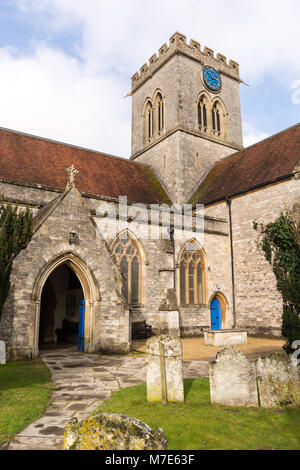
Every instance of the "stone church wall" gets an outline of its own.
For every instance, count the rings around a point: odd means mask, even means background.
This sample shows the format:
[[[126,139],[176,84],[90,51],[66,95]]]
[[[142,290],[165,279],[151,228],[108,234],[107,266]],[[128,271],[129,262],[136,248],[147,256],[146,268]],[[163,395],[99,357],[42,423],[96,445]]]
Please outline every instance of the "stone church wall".
[[[117,291],[117,273],[110,255],[105,246],[104,242],[98,238],[95,227],[90,218],[87,211],[83,208],[79,193],[74,189],[65,196],[53,212],[45,221],[34,235],[26,250],[22,251],[14,261],[11,279],[11,293],[5,305],[1,321],[0,337],[6,341],[10,358],[28,357],[32,358],[37,356],[38,352],[39,310],[40,300],[39,285],[42,281],[42,275],[54,263],[62,259],[78,267],[78,275],[84,287],[86,304],[85,335],[85,351],[90,352],[101,350],[116,352],[128,352],[130,348],[130,336],[129,313],[124,302],[120,298]],[[74,229],[78,235],[78,244],[69,245],[69,232]]]
[[[300,199],[300,181],[295,179],[266,186],[262,189],[256,190],[232,199],[233,248],[234,252],[236,305],[237,317],[237,326],[241,328],[247,328],[250,333],[257,334],[268,334],[280,336],[281,332],[282,301],[281,296],[276,287],[276,280],[269,264],[266,260],[263,253],[256,247],[258,232],[253,229],[253,222],[267,223],[276,219],[285,207],[292,209],[294,204]],[[225,201],[206,207],[205,214],[220,217],[228,218],[228,209]]]

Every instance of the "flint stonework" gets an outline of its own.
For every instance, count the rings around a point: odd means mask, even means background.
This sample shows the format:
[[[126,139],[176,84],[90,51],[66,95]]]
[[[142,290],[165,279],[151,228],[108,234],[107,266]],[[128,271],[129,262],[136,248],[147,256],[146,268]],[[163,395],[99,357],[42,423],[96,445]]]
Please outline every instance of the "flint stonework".
[[[218,353],[215,360],[210,363],[209,370],[211,403],[227,406],[258,406],[258,398],[256,382],[256,370],[255,363],[249,361],[243,353],[233,347],[223,347]]]
[[[173,337],[169,335],[162,335],[160,336],[148,339],[146,352],[148,361],[147,372],[147,401],[153,401],[184,402],[183,370],[182,361],[182,346],[180,338]]]
[[[268,408],[284,406],[300,406],[300,382],[299,369],[294,363],[291,356],[289,356],[283,353],[275,353],[265,357],[259,357],[257,361],[257,373],[260,402],[261,406]]]

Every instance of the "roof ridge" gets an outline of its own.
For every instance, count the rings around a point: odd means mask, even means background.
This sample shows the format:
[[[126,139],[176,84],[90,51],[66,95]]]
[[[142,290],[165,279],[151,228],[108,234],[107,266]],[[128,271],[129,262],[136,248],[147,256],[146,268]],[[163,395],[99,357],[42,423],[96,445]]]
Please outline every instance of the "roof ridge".
[[[216,162],[214,166],[221,162],[230,158],[234,156],[242,153],[249,149],[266,141],[271,139],[288,131],[299,126],[300,126],[300,122],[297,123],[283,130],[278,132],[259,141],[248,146],[249,147],[244,147],[243,149],[233,153],[221,158],[221,159]]]
[[[0,126],[0,131],[4,131],[9,132],[31,138],[53,143],[56,144],[65,146],[88,152],[95,154],[106,156],[112,158],[121,160],[140,165],[145,165],[143,166],[151,167],[151,165],[147,163],[130,160],[130,157],[126,158],[125,157],[121,157],[96,150],[91,149],[86,147],[83,147],[68,143],[49,138],[27,133],[22,131],[18,131],[16,130],[3,127]]]

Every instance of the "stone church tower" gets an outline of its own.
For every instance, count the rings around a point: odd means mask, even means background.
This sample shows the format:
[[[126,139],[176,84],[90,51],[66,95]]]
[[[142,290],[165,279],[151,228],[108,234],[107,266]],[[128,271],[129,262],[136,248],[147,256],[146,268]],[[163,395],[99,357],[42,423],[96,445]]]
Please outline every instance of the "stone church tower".
[[[185,36],[176,32],[170,39],[169,47],[165,43],[159,50],[158,57],[155,53],[144,66],[132,78],[132,154],[131,159],[152,165],[163,182],[173,202],[182,203],[187,202],[216,161],[243,148],[239,85],[240,81],[238,64],[231,60],[227,63],[226,57],[220,54],[214,55],[214,51],[206,47],[202,51],[199,43],[191,39],[189,46]]]

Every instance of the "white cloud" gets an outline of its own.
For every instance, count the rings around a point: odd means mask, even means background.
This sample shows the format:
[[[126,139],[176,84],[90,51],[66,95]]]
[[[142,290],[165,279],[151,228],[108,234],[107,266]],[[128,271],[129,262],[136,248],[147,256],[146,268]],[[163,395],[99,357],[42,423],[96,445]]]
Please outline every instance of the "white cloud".
[[[244,147],[247,147],[265,139],[270,136],[270,135],[264,132],[259,131],[248,122],[247,121],[244,125],[244,139],[243,137],[244,143]]]
[[[104,76],[92,74],[79,62],[57,50],[53,50],[45,46],[38,45],[33,54],[25,57],[15,57],[6,49],[0,49],[0,65],[1,69],[0,84],[2,92],[0,102],[0,121],[2,126],[34,134],[100,150],[107,153],[128,156],[130,141],[130,123],[128,119],[130,102],[123,99],[124,93],[122,81],[118,81],[115,76],[108,75]]]
[[[29,13],[43,13],[47,19],[47,28],[66,29],[77,23],[82,26],[83,38],[81,51],[84,59],[94,64],[100,61],[102,67],[109,65],[118,58],[125,64],[135,64],[139,68],[176,30],[211,47],[240,62],[243,74],[249,79],[256,78],[268,70],[288,65],[291,73],[300,72],[299,53],[299,24],[300,7],[299,0],[256,0],[248,2],[239,0],[215,0],[213,8],[207,0],[167,0],[153,0],[149,2],[145,0],[111,0],[110,3],[99,0],[28,0],[17,0],[17,3],[26,7]],[[106,63],[102,64],[102,59],[106,59]],[[116,62],[113,66],[118,67]]]
[[[46,39],[58,37],[60,33],[71,32],[79,27],[80,33],[76,40],[78,60],[58,49],[51,48],[48,44],[32,44],[31,52],[24,55],[16,54],[7,48],[0,49],[0,86],[5,92],[0,95],[0,125],[124,156],[130,156],[130,98],[122,99],[130,89],[130,78],[176,30],[208,46],[240,63],[242,79],[251,84],[257,83],[267,73],[282,76],[284,86],[290,87],[291,82],[300,78],[299,43],[299,26],[300,4],[298,0],[253,0],[249,2],[237,0],[215,0],[213,7],[207,0],[126,0],[112,0],[108,2],[100,0],[15,0],[15,5],[22,10],[23,18]],[[245,142],[249,144],[266,136],[264,132],[246,129]]]

